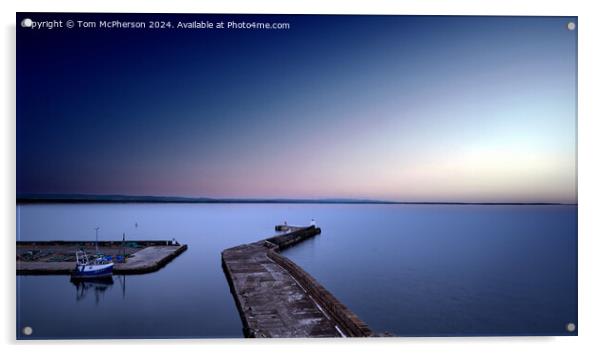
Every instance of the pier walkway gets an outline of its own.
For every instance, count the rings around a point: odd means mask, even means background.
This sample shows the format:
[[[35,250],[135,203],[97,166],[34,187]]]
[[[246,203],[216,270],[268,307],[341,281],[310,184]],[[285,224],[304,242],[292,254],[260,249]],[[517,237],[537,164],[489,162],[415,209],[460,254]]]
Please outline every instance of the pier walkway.
[[[305,227],[276,226],[276,230],[286,232],[255,243],[246,244],[227,249],[222,252],[222,264],[242,320],[245,337],[364,337],[373,335],[369,327],[334,297],[311,276],[289,259],[279,254],[281,250],[321,233],[315,226]]]

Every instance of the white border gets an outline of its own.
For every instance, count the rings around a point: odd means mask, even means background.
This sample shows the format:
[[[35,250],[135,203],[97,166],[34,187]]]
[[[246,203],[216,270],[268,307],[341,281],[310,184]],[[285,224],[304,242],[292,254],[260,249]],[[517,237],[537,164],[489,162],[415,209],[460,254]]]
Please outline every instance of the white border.
[[[600,224],[602,208],[597,201],[602,199],[599,185],[602,181],[600,152],[602,148],[600,98],[600,65],[602,58],[600,47],[602,12],[596,10],[595,1],[556,0],[540,1],[514,0],[507,1],[447,0],[430,1],[424,0],[404,1],[308,0],[295,3],[273,0],[202,1],[198,0],[142,0],[66,1],[24,0],[10,1],[1,1],[2,34],[1,65],[0,106],[3,111],[0,161],[3,168],[0,186],[2,198],[0,214],[2,229],[2,286],[0,292],[2,307],[1,333],[3,344],[8,351],[80,352],[84,349],[93,353],[98,352],[144,349],[148,353],[170,350],[176,352],[221,351],[244,350],[250,352],[304,352],[308,349],[325,349],[336,352],[364,352],[368,350],[419,352],[443,351],[448,352],[502,352],[517,351],[556,352],[584,352],[599,349],[598,339],[601,315],[602,287],[600,274],[602,253],[602,230]],[[579,337],[452,338],[415,338],[332,340],[140,340],[15,342],[15,265],[14,261],[15,219],[15,50],[15,15],[16,11],[99,12],[265,13],[385,14],[466,15],[544,15],[579,16],[579,297]]]

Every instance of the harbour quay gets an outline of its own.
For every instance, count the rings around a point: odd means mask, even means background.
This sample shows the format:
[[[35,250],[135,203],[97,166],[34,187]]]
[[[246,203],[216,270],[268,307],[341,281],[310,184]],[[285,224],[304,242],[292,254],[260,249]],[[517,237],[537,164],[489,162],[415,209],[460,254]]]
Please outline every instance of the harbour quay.
[[[179,243],[173,240],[150,240],[120,241],[98,241],[98,251],[104,255],[116,259],[113,270],[114,274],[142,274],[156,271],[163,267],[187,249],[187,245]],[[96,251],[96,242],[86,241],[17,241],[16,252],[16,275],[41,275],[70,274],[75,267],[76,261],[75,255],[76,251],[83,249],[92,254]]]

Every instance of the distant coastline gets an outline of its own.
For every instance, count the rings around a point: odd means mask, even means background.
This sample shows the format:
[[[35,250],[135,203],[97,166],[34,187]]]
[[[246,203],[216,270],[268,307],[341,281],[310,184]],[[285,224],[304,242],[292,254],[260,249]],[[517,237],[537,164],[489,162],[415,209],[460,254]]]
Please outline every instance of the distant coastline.
[[[396,201],[361,199],[346,199],[326,198],[322,199],[270,198],[218,198],[196,197],[156,196],[110,195],[78,194],[18,194],[15,201],[19,204],[52,203],[205,203],[222,204],[227,203],[258,204],[396,204],[451,205],[558,205],[577,206],[577,203],[528,202],[458,202]]]

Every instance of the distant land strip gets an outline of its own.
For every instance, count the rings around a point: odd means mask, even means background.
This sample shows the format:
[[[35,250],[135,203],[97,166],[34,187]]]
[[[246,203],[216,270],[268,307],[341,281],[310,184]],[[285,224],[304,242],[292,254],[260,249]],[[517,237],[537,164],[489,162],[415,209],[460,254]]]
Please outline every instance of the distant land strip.
[[[561,205],[576,206],[576,203],[529,202],[462,202],[396,201],[357,199],[342,199],[330,198],[320,199],[254,198],[218,198],[196,197],[158,196],[109,195],[77,194],[18,194],[15,201],[22,204],[33,203],[231,203],[254,204],[258,203],[269,204],[371,204],[377,204],[444,205]]]

